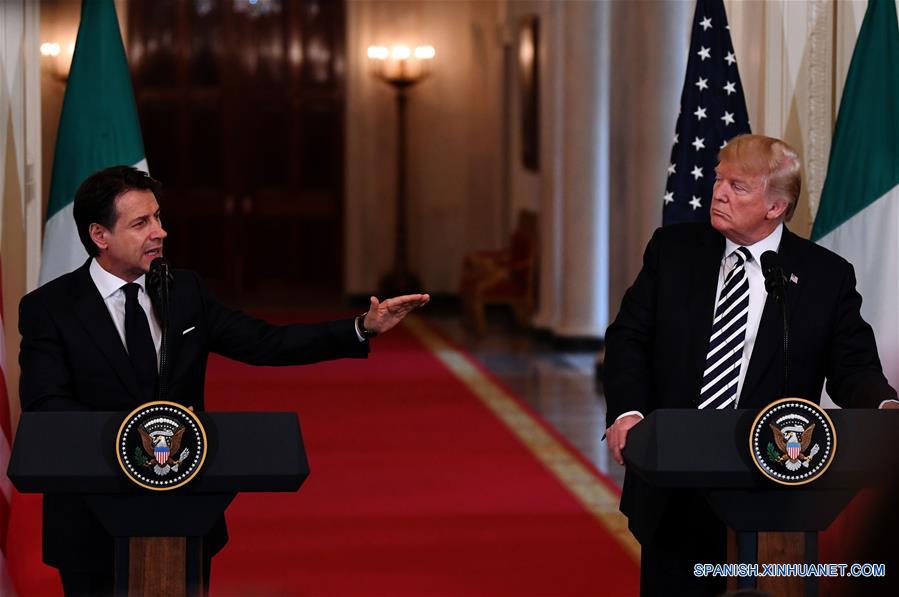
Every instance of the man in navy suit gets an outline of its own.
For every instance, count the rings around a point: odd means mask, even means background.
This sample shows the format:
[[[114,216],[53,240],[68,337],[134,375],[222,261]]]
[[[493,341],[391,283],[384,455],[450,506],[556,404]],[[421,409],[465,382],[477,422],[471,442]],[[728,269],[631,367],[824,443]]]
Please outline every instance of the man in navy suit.
[[[684,224],[657,229],[646,248],[642,269],[624,297],[618,315],[606,332],[605,389],[607,404],[607,441],[614,458],[620,463],[629,430],[656,408],[758,408],[787,395],[818,401],[826,379],[828,395],[843,407],[897,408],[896,393],[882,373],[872,329],[861,317],[853,267],[839,256],[790,232],[783,223],[791,218],[801,191],[800,164],[797,152],[781,140],[755,135],[738,136],[720,151],[710,212],[710,223]],[[627,470],[620,506],[629,519],[629,527],[642,546],[641,593],[645,595],[714,595],[725,590],[724,579],[698,579],[692,576],[693,563],[724,561],[726,532],[701,496],[691,492],[656,490]],[[760,263],[763,252],[776,251],[787,279],[785,301],[790,324],[789,378],[784,388],[783,327],[779,305],[767,293]]]
[[[147,290],[146,278],[152,261],[162,255],[166,233],[162,226],[157,198],[159,183],[141,171],[123,165],[96,172],[81,184],[74,201],[74,215],[80,238],[91,258],[78,270],[62,276],[23,297],[20,304],[21,364],[20,397],[23,411],[62,411],[79,410],[128,411],[154,398],[158,384],[161,326]],[[344,357],[365,358],[369,351],[369,339],[394,327],[410,311],[429,302],[428,294],[405,295],[380,302],[372,296],[369,311],[355,318],[314,324],[271,325],[224,306],[210,294],[194,272],[175,269],[170,293],[167,398],[199,411],[204,409],[204,382],[208,355],[211,351],[250,364],[269,365],[303,364]],[[59,568],[66,595],[112,593],[113,542],[78,496],[46,495],[44,501],[43,551],[46,564]],[[210,558],[228,541],[223,519],[205,539],[207,576]]]

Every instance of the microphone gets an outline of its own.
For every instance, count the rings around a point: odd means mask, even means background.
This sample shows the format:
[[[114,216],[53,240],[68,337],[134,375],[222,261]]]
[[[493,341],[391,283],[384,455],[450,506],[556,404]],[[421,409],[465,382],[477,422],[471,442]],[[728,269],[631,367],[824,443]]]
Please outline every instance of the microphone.
[[[161,334],[159,375],[156,395],[158,400],[165,400],[167,391],[167,376],[169,367],[168,358],[169,296],[170,290],[173,285],[173,275],[166,260],[160,256],[151,261],[150,269],[147,275],[147,286],[150,291],[151,301],[160,320]]]
[[[163,329],[168,316],[169,296],[170,290],[173,284],[173,275],[166,260],[161,257],[157,257],[151,262],[150,269],[147,275],[147,285],[151,299],[155,309],[163,324]]]
[[[161,257],[156,257],[151,263],[148,275],[148,285],[155,290],[160,292],[163,290],[162,285],[164,279],[166,287],[170,287],[173,281],[173,276],[170,271],[167,261]]]
[[[763,253],[760,260],[765,283],[766,291],[773,296],[776,302],[780,304],[782,317],[783,327],[784,368],[783,389],[783,396],[786,396],[789,366],[788,352],[789,346],[789,330],[787,312],[785,301],[786,287],[786,278],[783,272],[779,255],[774,251],[769,250]]]
[[[786,278],[783,272],[779,256],[775,251],[768,250],[761,255],[761,266],[765,282],[765,287],[767,292],[773,295],[778,302],[782,302],[785,296],[786,288]]]

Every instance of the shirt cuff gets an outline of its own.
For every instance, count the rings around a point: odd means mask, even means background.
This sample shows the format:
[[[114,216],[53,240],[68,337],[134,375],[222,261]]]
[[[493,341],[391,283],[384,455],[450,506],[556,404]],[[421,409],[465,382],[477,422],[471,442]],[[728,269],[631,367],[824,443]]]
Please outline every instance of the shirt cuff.
[[[633,411],[628,411],[618,416],[615,420],[616,422],[622,418],[626,416],[635,415],[639,416],[641,419],[645,417],[644,416],[640,411],[632,410]]]
[[[366,342],[366,338],[362,335],[359,325],[359,317],[355,317],[357,318],[354,318],[354,328],[359,342]]]
[[[615,422],[626,416],[632,415],[636,415],[643,419],[644,417],[640,411],[632,410],[633,411],[628,411],[618,416],[615,420]],[[606,440],[606,433],[604,433],[601,438],[601,440]]]
[[[878,407],[879,409],[884,407],[884,404],[889,403],[895,403],[899,404],[899,400],[889,399],[885,400],[883,400],[879,405]]]

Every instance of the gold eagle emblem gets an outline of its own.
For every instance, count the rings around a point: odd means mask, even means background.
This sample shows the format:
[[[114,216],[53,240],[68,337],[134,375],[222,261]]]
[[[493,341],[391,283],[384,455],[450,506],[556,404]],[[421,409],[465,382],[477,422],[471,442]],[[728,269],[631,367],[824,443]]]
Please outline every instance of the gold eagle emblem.
[[[151,435],[142,427],[139,428],[142,446],[149,460],[145,466],[177,467],[184,459],[175,460],[174,456],[178,451],[181,445],[185,427],[181,425],[171,436],[171,438],[164,434]],[[167,462],[158,462],[156,458],[156,448],[163,444],[169,448]]]
[[[772,423],[769,423],[773,433],[775,443],[778,449],[785,453],[776,461],[779,462],[789,461],[793,463],[801,461],[807,461],[810,457],[805,454],[809,448],[811,442],[815,424],[812,424],[797,436],[797,432],[791,429],[787,431],[780,429]],[[791,458],[788,452],[787,444],[792,442],[798,442],[800,446],[800,450],[796,458]]]

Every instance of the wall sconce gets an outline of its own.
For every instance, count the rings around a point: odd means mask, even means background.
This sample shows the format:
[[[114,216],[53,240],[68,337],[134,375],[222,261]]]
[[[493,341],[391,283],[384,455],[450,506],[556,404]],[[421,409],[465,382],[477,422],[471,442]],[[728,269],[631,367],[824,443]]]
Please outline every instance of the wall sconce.
[[[42,61],[46,64],[48,73],[54,78],[63,83],[67,81],[75,47],[75,43],[62,44],[55,41],[44,42],[40,46],[40,52],[42,56]]]
[[[378,78],[394,87],[396,93],[397,125],[395,243],[394,260],[392,270],[381,277],[379,284],[379,292],[383,295],[390,296],[401,294],[422,292],[420,277],[410,271],[408,263],[407,231],[406,166],[407,159],[406,144],[406,115],[407,89],[425,79],[430,73],[430,65],[436,54],[434,47],[429,45],[419,46],[413,49],[404,45],[396,45],[389,49],[385,46],[370,46],[367,51],[372,73]]]

